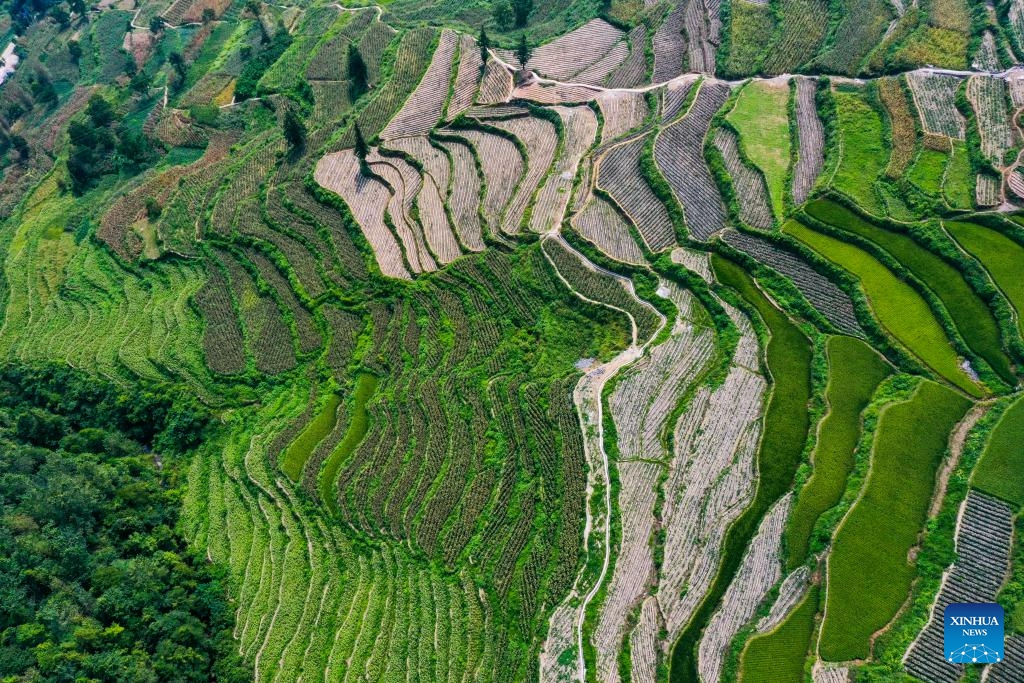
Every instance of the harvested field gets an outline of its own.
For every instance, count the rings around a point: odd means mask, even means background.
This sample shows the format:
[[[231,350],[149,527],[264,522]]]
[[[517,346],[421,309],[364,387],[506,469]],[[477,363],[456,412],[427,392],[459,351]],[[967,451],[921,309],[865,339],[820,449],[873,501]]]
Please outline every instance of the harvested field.
[[[625,58],[629,48],[623,43],[624,36],[623,32],[601,19],[593,19],[579,28],[535,49],[526,67],[540,74],[556,80],[600,83],[607,74]],[[605,73],[592,81],[576,77],[598,64],[609,54],[616,55],[616,63],[606,68]],[[518,61],[511,54],[507,60],[511,64],[519,66]]]
[[[450,121],[470,107],[475,100],[480,83],[480,71],[482,64],[479,46],[471,36],[462,35],[459,44],[459,62],[451,98],[448,104],[446,115],[446,119]]]
[[[418,214],[428,247],[437,260],[442,264],[450,263],[461,255],[461,250],[449,223],[444,204],[442,194],[447,188],[441,189],[430,175],[423,178],[422,186],[417,197]]]
[[[999,205],[1002,201],[1000,183],[998,179],[989,174],[977,174],[975,188],[975,201],[978,207],[990,207]]]
[[[572,225],[583,237],[597,246],[601,251],[617,260],[637,265],[645,263],[644,255],[632,235],[628,225],[612,205],[600,197],[591,197],[584,208],[572,218]]]
[[[1011,114],[1007,107],[1008,97],[1006,84],[1003,79],[977,75],[968,79],[966,93],[975,113],[981,141],[982,152],[996,168],[1001,168],[1008,151],[1015,145],[1011,124]]]
[[[1002,70],[996,41],[992,31],[984,31],[979,45],[973,57],[971,64],[972,68],[985,71],[997,72]]]
[[[675,407],[714,355],[714,337],[710,331],[679,319],[674,334],[665,342],[654,348],[648,357],[618,383],[608,402],[618,435],[620,488],[618,503],[621,514],[622,540],[594,636],[599,681],[619,680],[619,652],[631,612],[647,595],[649,581],[657,574],[651,540],[656,528],[654,508],[665,462],[653,462],[670,457],[661,440]]]
[[[850,510],[837,531],[828,562],[828,587],[825,618],[820,635],[819,652],[823,660],[841,662],[868,657],[871,635],[889,623],[904,602],[917,571],[910,550],[918,542],[935,486],[937,472],[947,449],[949,433],[970,407],[969,400],[938,384],[927,380],[921,382],[909,398],[887,405],[880,414],[871,454],[870,471],[861,496]],[[862,571],[867,565],[874,569],[869,573]]]
[[[423,168],[425,173],[430,176],[439,188],[447,188],[449,184],[450,168],[450,163],[446,154],[432,144],[426,136],[416,136],[397,139],[387,142],[386,149],[400,151],[416,160]]]
[[[636,92],[620,92],[610,91],[599,96],[596,100],[605,122],[602,131],[601,144],[604,145],[641,125],[648,115],[649,111],[644,93]]]
[[[678,78],[667,84],[661,92],[661,120],[666,123],[674,121],[683,111],[684,105],[688,105],[692,94],[691,90],[699,80],[698,75]]]
[[[961,140],[965,138],[966,121],[955,106],[955,95],[961,79],[954,76],[932,74],[919,71],[907,73],[905,77],[913,95],[914,102],[924,129],[928,133],[944,135],[948,137]]]
[[[972,490],[968,494],[961,507],[955,540],[957,558],[951,569],[944,574],[940,591],[932,608],[929,622],[905,654],[904,663],[907,672],[930,683],[954,683],[962,678],[966,667],[961,664],[953,664],[945,661],[943,629],[943,610],[951,603],[981,603],[994,602],[1007,574],[1010,564],[1010,550],[1013,538],[1013,510],[1003,501]]]
[[[757,622],[756,629],[759,633],[766,633],[773,630],[784,621],[794,607],[801,603],[810,582],[811,574],[809,567],[804,564],[788,575],[779,587],[778,595],[769,612]]]
[[[683,19],[684,31],[688,45],[688,70],[693,72],[713,74],[715,70],[715,49],[719,43],[721,27],[720,12],[720,0],[691,0],[684,4],[685,10]]]
[[[195,301],[204,319],[203,338],[204,357],[208,366],[213,372],[223,374],[233,374],[242,372],[246,366],[245,346],[231,294],[230,285],[220,268],[215,266],[208,269],[207,281],[195,296]]]
[[[577,85],[556,84],[548,82],[534,80],[515,88],[512,93],[512,99],[523,99],[545,105],[562,104],[579,104],[595,99],[600,91],[587,86]]]
[[[495,234],[499,234],[504,209],[509,203],[525,172],[525,164],[516,145],[501,136],[474,130],[459,130],[458,135],[468,141],[475,151],[476,158],[480,164],[486,186],[486,193],[483,201],[482,214],[490,230]]]
[[[423,183],[420,174],[403,159],[391,157],[386,158],[374,153],[366,158],[373,173],[378,174],[389,187],[393,193],[388,206],[387,214],[403,246],[405,255],[411,269],[416,272],[437,270],[437,265],[425,240],[425,236],[421,226],[413,218],[413,205]]]
[[[151,54],[154,41],[154,35],[147,29],[134,29],[125,34],[124,41],[122,46],[125,51],[131,55],[134,60],[137,67],[141,68]]]
[[[648,67],[646,50],[647,46],[647,27],[642,24],[636,27],[628,34],[629,54],[616,70],[611,73],[607,80],[607,85],[612,88],[627,88],[640,86],[644,82]]]
[[[665,530],[664,558],[657,594],[670,641],[677,637],[710,587],[718,570],[726,527],[741,514],[753,496],[754,461],[760,434],[760,416],[766,383],[760,375],[744,367],[734,366],[721,386],[713,391],[706,387],[699,388],[675,428],[675,452],[666,484],[663,523]],[[757,344],[751,327],[747,323],[739,330],[756,351]]]
[[[796,77],[796,92],[795,113],[798,135],[798,155],[793,171],[792,193],[794,203],[800,205],[806,200],[823,168],[824,160],[824,130],[816,109],[815,98],[818,83],[815,79]]]
[[[599,122],[593,111],[587,107],[556,107],[552,108],[562,120],[563,132],[563,146],[533,204],[530,219],[530,229],[536,232],[545,232],[560,228],[565,216],[573,184],[581,160],[591,147],[595,140]]]
[[[654,56],[654,71],[652,80],[656,83],[669,81],[685,72],[687,48],[683,35],[684,25],[684,17],[687,3],[679,3],[673,7],[656,30],[652,39]]]
[[[714,144],[722,156],[727,170],[731,178],[739,207],[739,216],[741,220],[751,226],[763,229],[770,229],[773,225],[772,209],[769,203],[768,192],[763,176],[743,163],[739,153],[737,137],[730,129],[720,128],[714,132]]]
[[[712,618],[699,645],[698,668],[702,681],[717,683],[720,679],[729,644],[738,632],[754,615],[757,608],[781,576],[780,557],[782,534],[792,501],[792,495],[788,494],[774,504],[762,520],[757,532],[749,545],[736,577],[725,592],[719,609]]]
[[[688,112],[675,123],[663,129],[656,139],[654,153],[658,165],[683,208],[689,233],[696,239],[705,240],[725,226],[725,209],[717,186],[703,157],[703,144],[711,119],[728,98],[730,90],[727,84],[709,80],[702,83]]]
[[[631,679],[637,683],[657,683],[657,667],[662,651],[658,640],[660,625],[660,617],[657,600],[652,596],[645,599],[641,607],[639,622],[629,637],[631,664]]]
[[[543,119],[529,117],[500,121],[495,121],[490,124],[515,136],[527,149],[527,165],[525,173],[519,181],[514,195],[506,207],[502,218],[501,229],[508,234],[517,234],[520,230],[526,211],[541,181],[552,164],[558,144],[558,132],[552,123]],[[594,123],[596,129],[596,119]]]
[[[314,173],[315,180],[322,186],[338,194],[346,203],[374,251],[379,268],[383,274],[393,277],[408,279],[409,273],[405,265],[402,251],[394,235],[385,223],[384,214],[392,196],[387,187],[376,179],[363,177],[359,169],[359,162],[352,151],[346,150],[324,156],[318,163]]]
[[[863,334],[856,317],[850,297],[833,282],[813,269],[798,256],[775,245],[768,241],[728,229],[722,237],[729,245],[747,254],[789,278],[811,304],[842,332],[857,336]]]
[[[592,85],[601,85],[606,82],[613,72],[615,72],[629,55],[630,51],[628,42],[624,39],[616,42],[612,48],[601,58],[573,76],[572,81]]]
[[[448,93],[453,63],[458,43],[458,36],[453,30],[443,30],[431,62],[419,84],[409,97],[399,112],[384,129],[380,135],[383,140],[427,134],[439,123]]]
[[[481,190],[480,179],[470,148],[461,143],[445,141],[442,145],[451,158],[452,170],[450,183],[448,187],[447,201],[461,242],[468,248],[474,251],[482,251],[485,247],[482,237],[482,231],[480,223],[480,196]]]
[[[513,81],[512,74],[496,60],[492,59],[487,62],[476,98],[476,102],[480,104],[495,104],[507,102],[511,95],[513,88]]]
[[[632,220],[646,244],[653,251],[659,251],[675,243],[674,227],[665,207],[644,180],[640,166],[640,161],[646,141],[641,137],[612,148],[597,160],[597,185],[607,191]]]

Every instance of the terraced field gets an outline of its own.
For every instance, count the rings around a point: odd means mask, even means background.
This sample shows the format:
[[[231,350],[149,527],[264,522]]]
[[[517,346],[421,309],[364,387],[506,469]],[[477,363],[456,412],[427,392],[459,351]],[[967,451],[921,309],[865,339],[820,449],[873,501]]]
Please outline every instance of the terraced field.
[[[982,519],[997,518],[1005,540],[1023,501],[1020,457],[1024,234],[1018,165],[1021,71],[998,72],[1019,47],[1020,11],[999,7],[983,27],[961,3],[816,2],[488,2],[397,0],[381,5],[180,1],[95,6],[86,13],[0,7],[0,36],[14,42],[19,61],[0,84],[0,357],[13,368],[68,365],[134,392],[158,390],[175,397],[174,437],[193,444],[179,478],[170,475],[190,551],[214,566],[234,612],[226,640],[245,666],[239,681],[579,681],[667,683],[855,679],[948,678],[948,667],[925,662],[936,642],[927,606],[970,594],[1024,610],[1011,581],[1000,595],[999,568],[1021,575],[1017,551],[993,560],[971,539]],[[64,442],[40,414],[15,414],[0,405],[0,439]],[[977,28],[978,66],[952,73],[926,67],[936,39],[963,46]],[[8,664],[1,675],[29,679],[50,660]],[[984,595],[964,585],[966,566],[988,570]],[[14,620],[4,652],[36,641]],[[158,466],[182,455],[158,442],[145,455]],[[199,434],[188,433],[192,408],[209,416]],[[67,680],[96,678],[69,663]]]

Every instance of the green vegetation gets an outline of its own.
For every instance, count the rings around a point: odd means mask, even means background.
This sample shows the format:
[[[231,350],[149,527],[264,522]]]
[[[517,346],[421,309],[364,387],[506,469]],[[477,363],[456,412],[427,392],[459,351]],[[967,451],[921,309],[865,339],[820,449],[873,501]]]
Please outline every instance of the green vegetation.
[[[811,455],[813,474],[798,492],[795,505],[790,515],[785,537],[789,568],[792,569],[803,563],[808,553],[812,532],[819,517],[827,510],[838,504],[846,488],[847,479],[854,466],[854,454],[862,429],[861,415],[879,384],[890,374],[891,369],[871,347],[857,339],[843,336],[829,337],[826,347],[829,364],[829,380],[825,395],[829,410],[819,425],[816,445]],[[812,552],[818,551],[823,539],[815,542]]]
[[[952,158],[948,153],[927,148],[922,148],[907,172],[904,178],[917,188],[928,195],[941,198],[943,193],[943,179],[947,164],[951,162]]]
[[[974,208],[976,177],[965,142],[954,141],[952,155],[947,165],[943,182],[943,190],[947,202],[952,208],[968,210]]]
[[[997,322],[991,311],[981,298],[971,287],[961,272],[941,257],[919,244],[907,234],[883,228],[864,220],[848,209],[828,200],[819,200],[808,205],[804,210],[813,218],[859,236],[879,246],[893,256],[898,262],[936,294],[970,349],[984,359],[1000,377],[1011,385],[1016,384],[1010,360],[1004,352]]]
[[[803,242],[826,258],[852,273],[858,278],[879,322],[898,340],[936,372],[968,393],[980,395],[979,389],[964,373],[942,327],[920,294],[866,252],[853,245],[815,231],[795,221],[788,221],[782,230]]]
[[[739,680],[743,683],[792,683],[803,679],[804,663],[810,648],[818,605],[818,586],[812,586],[794,610],[773,631],[751,638],[741,656]]]
[[[888,164],[889,152],[886,143],[882,117],[863,92],[835,89],[832,94],[835,103],[841,156],[831,184],[834,188],[850,196],[861,206],[875,215],[884,215],[884,210],[879,204],[874,191],[875,180]]]
[[[971,484],[978,489],[1009,502],[1018,508],[1024,506],[1024,479],[1020,474],[1024,469],[1024,452],[1020,446],[1024,441],[1024,399],[1017,399],[1014,403],[1002,416],[989,437],[988,442],[975,470]]]
[[[207,414],[188,399],[173,403],[168,392],[150,391],[128,394],[105,380],[59,366],[0,367],[0,506],[5,511],[0,524],[0,577],[4,598],[0,607],[0,675],[6,680],[112,680],[247,681],[253,675],[242,666],[231,632],[233,620],[222,571],[191,551],[176,526],[181,504],[177,492],[189,452],[205,430]]]
[[[995,283],[1007,298],[1017,314],[1018,328],[1024,335],[1024,283],[1019,274],[1019,268],[1024,258],[1024,248],[1014,240],[997,231],[975,223],[955,222],[946,222],[945,227],[961,245],[982,264],[991,276]]]
[[[692,680],[696,673],[695,647],[700,634],[739,567],[744,553],[764,514],[792,485],[804,448],[809,428],[808,404],[811,394],[811,371],[812,349],[810,342],[800,329],[762,293],[750,276],[737,264],[715,253],[712,263],[716,276],[722,284],[736,291],[743,306],[760,317],[769,335],[765,356],[772,383],[772,391],[765,414],[762,438],[757,459],[757,486],[754,500],[739,518],[730,526],[723,544],[723,552],[716,577],[704,600],[676,642],[672,655],[671,680]]]
[[[922,381],[908,399],[887,405],[881,412],[870,455],[870,470],[861,495],[839,527],[828,562],[828,589],[819,652],[827,661],[846,661],[868,657],[870,636],[890,622],[905,600],[916,572],[913,561],[908,561],[908,553],[918,541],[935,486],[936,474],[947,448],[948,434],[970,406],[970,402],[947,388],[929,381]]]
[[[358,376],[351,399],[351,407],[348,412],[350,416],[343,439],[324,464],[320,482],[320,493],[322,498],[333,512],[338,513],[337,505],[335,501],[334,484],[341,466],[346,462],[365,437],[369,426],[369,418],[366,406],[376,390],[378,383],[377,377],[367,372]],[[293,466],[294,475],[289,474],[293,479],[297,479],[302,470],[299,466]],[[324,435],[329,430],[321,427],[316,430]],[[333,414],[336,420],[336,410]]]
[[[303,467],[316,447],[336,425],[341,398],[337,393],[331,393],[318,413],[305,427],[296,440],[291,443],[282,455],[281,464],[282,471],[294,481],[298,481],[301,477]],[[365,399],[360,404],[359,393],[364,384],[361,380],[357,386],[355,398],[356,404],[356,415],[362,415],[363,432],[365,435]],[[352,428],[357,429],[357,417],[353,422]]]
[[[789,179],[790,147],[790,131],[788,103],[790,95],[788,84],[769,81],[750,81],[740,92],[736,99],[736,105],[725,119],[739,132],[745,155],[764,173],[775,215],[781,218],[784,212]]]

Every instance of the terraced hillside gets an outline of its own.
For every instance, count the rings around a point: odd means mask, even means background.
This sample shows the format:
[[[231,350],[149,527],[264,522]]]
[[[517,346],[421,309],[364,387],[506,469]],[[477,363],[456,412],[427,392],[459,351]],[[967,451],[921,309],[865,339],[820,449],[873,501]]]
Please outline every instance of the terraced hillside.
[[[934,614],[953,598],[1000,600],[1012,616],[1007,663],[1024,660],[1024,605],[1019,531],[1024,351],[1022,93],[1020,18],[1012,2],[981,13],[956,0],[919,6],[870,1],[680,2],[459,3],[399,0],[385,4],[146,1],[132,7],[1,4],[0,37],[11,37],[19,60],[0,85],[0,240],[2,256],[0,354],[11,367],[62,364],[130,391],[145,385],[200,402],[213,416],[182,472],[178,531],[220,574],[234,610],[230,635],[249,676],[258,681],[740,681],[959,680],[961,671],[937,661]],[[45,432],[37,416],[0,427]],[[999,668],[968,674],[1001,681]],[[0,662],[3,677],[27,673]],[[974,537],[999,533],[991,549]]]

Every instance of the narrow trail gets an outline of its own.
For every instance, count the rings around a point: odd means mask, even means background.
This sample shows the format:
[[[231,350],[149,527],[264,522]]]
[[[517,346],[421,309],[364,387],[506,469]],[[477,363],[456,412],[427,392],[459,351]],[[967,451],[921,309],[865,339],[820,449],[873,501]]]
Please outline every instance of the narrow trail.
[[[603,392],[608,381],[640,358],[668,323],[668,319],[636,294],[632,281],[592,263],[568,244],[561,235],[559,227],[554,227],[542,236],[542,241],[551,240],[559,242],[560,246],[583,259],[585,267],[623,282],[632,298],[642,306],[648,306],[658,315],[660,322],[658,328],[643,344],[639,344],[637,322],[630,313],[609,303],[593,300],[576,290],[560,272],[554,262],[545,254],[557,276],[574,295],[585,301],[605,306],[624,313],[630,319],[632,340],[627,348],[605,363],[588,368],[574,389],[573,398],[583,439],[588,468],[593,459],[591,453],[600,455],[601,484],[604,490],[603,517],[597,520],[593,508],[593,498],[595,490],[593,471],[588,473],[586,493],[587,504],[583,540],[585,553],[589,556],[592,550],[591,543],[596,526],[603,527],[596,532],[602,534],[603,557],[600,574],[575,611],[574,625],[577,654],[577,668],[575,680],[586,681],[586,669],[583,632],[587,609],[602,587],[607,576],[611,557],[611,529],[612,507],[609,457],[604,443]],[[584,578],[586,562],[578,577],[568,598],[579,595],[579,581]]]

